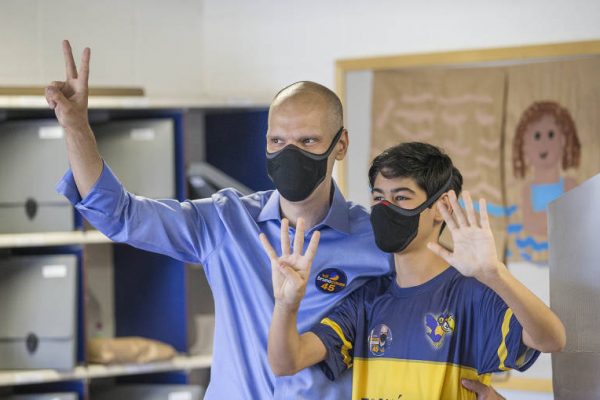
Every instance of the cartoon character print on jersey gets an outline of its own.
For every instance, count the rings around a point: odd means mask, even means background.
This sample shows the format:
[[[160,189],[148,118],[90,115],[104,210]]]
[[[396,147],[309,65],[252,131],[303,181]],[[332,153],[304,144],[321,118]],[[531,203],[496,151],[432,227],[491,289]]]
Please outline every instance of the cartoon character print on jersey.
[[[425,315],[425,330],[426,334],[434,348],[438,349],[443,345],[445,336],[452,334],[455,328],[455,319],[453,315],[447,312],[436,315],[432,313]]]

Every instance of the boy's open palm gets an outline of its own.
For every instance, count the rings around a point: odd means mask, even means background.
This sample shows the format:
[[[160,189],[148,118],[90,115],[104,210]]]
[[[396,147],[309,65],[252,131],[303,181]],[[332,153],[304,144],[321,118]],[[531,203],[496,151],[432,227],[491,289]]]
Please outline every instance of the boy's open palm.
[[[499,266],[494,238],[490,227],[485,200],[480,198],[480,216],[479,221],[475,213],[472,200],[469,192],[463,192],[465,211],[460,207],[455,192],[451,190],[448,195],[452,209],[452,214],[442,202],[438,202],[438,207],[452,236],[454,247],[452,252],[444,248],[438,243],[428,243],[428,248],[457,269],[463,275],[476,278],[481,281],[491,275],[496,273]]]

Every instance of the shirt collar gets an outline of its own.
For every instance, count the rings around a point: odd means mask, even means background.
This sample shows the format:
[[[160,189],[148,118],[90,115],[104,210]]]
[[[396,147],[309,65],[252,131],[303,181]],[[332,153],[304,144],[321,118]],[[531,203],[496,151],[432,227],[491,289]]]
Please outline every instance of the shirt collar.
[[[332,203],[326,216],[316,227],[327,226],[344,234],[349,234],[350,232],[349,212],[348,205],[343,195],[334,180],[333,182],[333,187],[334,191]],[[274,190],[262,209],[258,217],[258,222],[263,222],[269,220],[281,220],[280,207],[280,193],[276,190]]]

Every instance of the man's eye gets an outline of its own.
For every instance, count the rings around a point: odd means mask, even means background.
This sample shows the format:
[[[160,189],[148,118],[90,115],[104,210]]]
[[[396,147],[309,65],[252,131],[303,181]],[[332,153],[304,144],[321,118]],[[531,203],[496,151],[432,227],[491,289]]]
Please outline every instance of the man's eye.
[[[281,144],[281,140],[278,138],[273,138],[269,140],[272,142],[270,143],[275,144]]]
[[[315,139],[311,138],[307,138],[303,140],[303,143],[306,144],[312,144],[316,142]]]

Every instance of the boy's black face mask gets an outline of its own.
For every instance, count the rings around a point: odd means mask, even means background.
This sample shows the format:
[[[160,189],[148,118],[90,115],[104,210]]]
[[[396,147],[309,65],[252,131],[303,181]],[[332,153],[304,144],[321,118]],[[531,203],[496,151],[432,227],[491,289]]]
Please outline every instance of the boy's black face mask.
[[[374,233],[376,244],[382,251],[390,253],[397,253],[402,251],[417,237],[420,215],[424,210],[434,204],[447,190],[452,180],[452,174],[449,179],[439,191],[416,208],[410,210],[399,207],[385,200],[378,203],[372,207],[370,219]]]
[[[289,201],[294,202],[302,201],[308,198],[325,178],[327,171],[327,161],[329,156],[340,138],[344,128],[342,126],[337,133],[328,149],[323,154],[316,154],[303,150],[296,146],[291,144],[276,152],[270,153],[266,152],[268,174],[273,183],[282,196]]]

